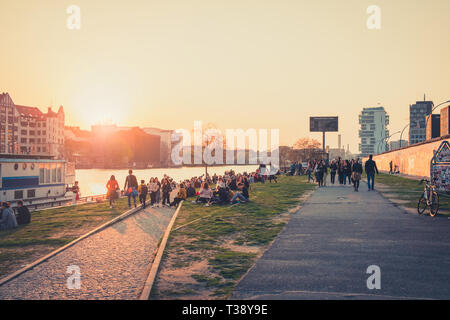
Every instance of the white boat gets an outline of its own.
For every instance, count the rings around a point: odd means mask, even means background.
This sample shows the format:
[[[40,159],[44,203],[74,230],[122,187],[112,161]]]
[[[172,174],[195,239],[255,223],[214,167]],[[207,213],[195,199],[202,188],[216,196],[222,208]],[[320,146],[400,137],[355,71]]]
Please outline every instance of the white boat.
[[[12,206],[16,206],[17,200],[23,200],[26,205],[33,205],[46,204],[73,199],[73,194],[70,190],[75,181],[75,170],[73,165],[63,160],[54,160],[50,158],[13,155],[0,155],[0,202],[10,202]]]

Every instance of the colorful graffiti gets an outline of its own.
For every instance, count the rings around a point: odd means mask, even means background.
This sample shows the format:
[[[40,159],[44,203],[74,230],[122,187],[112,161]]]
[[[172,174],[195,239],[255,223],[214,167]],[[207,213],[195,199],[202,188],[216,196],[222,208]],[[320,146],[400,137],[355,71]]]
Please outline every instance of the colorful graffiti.
[[[435,183],[437,190],[445,192],[450,192],[450,145],[447,141],[443,141],[436,152],[431,161],[430,168],[430,180]]]

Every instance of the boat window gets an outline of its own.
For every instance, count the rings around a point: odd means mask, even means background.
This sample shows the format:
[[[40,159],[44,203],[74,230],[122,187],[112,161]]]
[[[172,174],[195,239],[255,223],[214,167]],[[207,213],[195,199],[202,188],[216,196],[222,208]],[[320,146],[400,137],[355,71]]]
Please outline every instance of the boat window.
[[[57,167],[56,169],[56,164],[52,164],[52,183],[56,182],[56,177],[57,179],[56,175],[57,169],[56,171]]]
[[[62,182],[62,165],[60,164],[58,164],[57,171],[57,182]]]
[[[30,189],[32,190],[27,190],[27,198],[34,198],[35,196],[35,189]]]
[[[50,183],[50,164],[46,164],[45,167],[45,183]]]
[[[22,199],[23,199],[23,190],[16,190],[14,193],[14,198],[15,200]]]
[[[39,167],[39,182],[40,184],[45,183],[45,169],[44,164],[40,164]]]

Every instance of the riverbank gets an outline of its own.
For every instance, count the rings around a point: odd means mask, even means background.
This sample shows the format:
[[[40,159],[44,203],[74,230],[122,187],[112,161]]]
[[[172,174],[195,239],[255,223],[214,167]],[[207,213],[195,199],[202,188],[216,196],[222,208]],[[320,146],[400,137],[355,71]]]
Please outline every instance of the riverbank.
[[[251,202],[244,204],[206,207],[201,205],[191,203],[190,199],[183,204],[171,233],[155,283],[151,294],[150,299],[223,299],[228,297],[239,280],[263,253],[283,228],[289,219],[291,215],[316,187],[315,184],[307,184],[307,177],[293,177],[279,176],[278,183],[252,184],[250,194]]]
[[[85,170],[76,170],[76,179],[79,183],[81,192],[81,196],[89,196],[102,194],[106,194],[106,184],[111,175],[115,175],[121,189],[123,187],[126,177],[128,174],[128,169],[122,170],[118,170],[114,169],[110,170],[102,169],[87,169]],[[180,168],[142,169],[132,169],[139,182],[142,179],[148,182],[151,177],[157,177],[161,180],[165,174],[171,176],[176,182],[205,174],[205,167],[178,167]],[[259,167],[256,165],[248,165],[240,166],[238,165],[232,166],[225,165],[223,166],[208,167],[208,172],[211,176],[215,173],[222,176],[224,172],[230,170],[234,170],[236,173],[251,172],[255,171]]]
[[[108,202],[98,203],[92,203],[67,207],[32,212],[31,217],[31,223],[16,229],[0,232],[0,278],[12,273],[58,248],[72,241],[95,228],[125,212],[128,209],[127,198],[117,199],[114,209],[111,209]]]

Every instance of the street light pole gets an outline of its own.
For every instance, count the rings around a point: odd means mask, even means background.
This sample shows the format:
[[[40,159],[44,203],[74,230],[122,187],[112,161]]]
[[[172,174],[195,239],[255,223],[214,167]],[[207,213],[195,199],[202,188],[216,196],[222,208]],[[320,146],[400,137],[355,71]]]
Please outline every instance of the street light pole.
[[[409,126],[410,126],[410,123],[408,123],[403,129],[401,132],[400,139],[400,150],[402,146],[401,147],[402,142],[402,138],[404,130]]]

